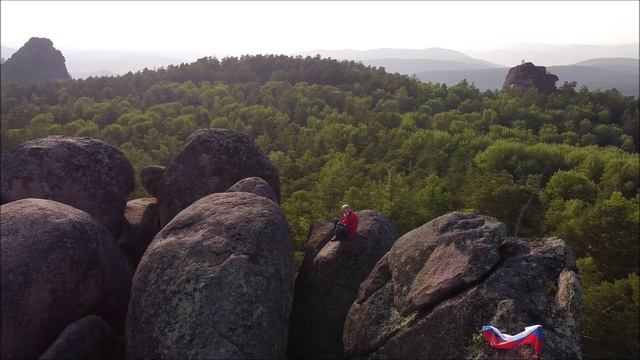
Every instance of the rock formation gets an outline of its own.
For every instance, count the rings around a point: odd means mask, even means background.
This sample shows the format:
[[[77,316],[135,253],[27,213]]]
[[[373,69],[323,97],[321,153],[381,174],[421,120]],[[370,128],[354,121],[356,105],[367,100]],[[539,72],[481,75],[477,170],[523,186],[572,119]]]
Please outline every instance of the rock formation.
[[[296,280],[294,301],[291,318],[289,349],[289,356],[295,358],[339,358],[343,357],[342,332],[347,313],[356,297],[360,284],[368,275],[378,260],[386,253],[397,238],[398,234],[391,222],[378,212],[370,210],[363,210],[355,213],[359,216],[358,237],[352,241],[334,242],[327,241],[333,236],[333,224],[320,221],[315,223],[311,231],[309,242],[304,259]]]
[[[174,155],[161,177],[158,193],[160,220],[162,226],[166,225],[175,215],[195,201],[207,195],[218,192],[224,192],[236,182],[247,177],[258,176],[268,182],[279,200],[279,179],[277,170],[249,136],[226,129],[200,129],[189,136],[180,150]]]
[[[122,352],[123,348],[112,328],[104,320],[97,316],[93,315],[89,315],[67,326],[45,353],[40,356],[40,360],[55,360],[78,359],[96,360],[101,359],[115,359],[122,358],[123,354]]]
[[[287,329],[293,289],[292,243],[284,215],[277,203],[254,194],[239,192],[211,194],[197,201],[182,211],[158,233],[143,256],[134,277],[127,321],[126,346],[127,357],[137,359],[156,358],[286,358]]]
[[[405,234],[397,240],[386,256],[381,259],[361,286],[356,300],[349,311],[345,325],[343,338],[347,354],[351,357],[374,358],[418,358],[431,359],[454,358],[528,358],[531,349],[523,348],[507,351],[473,346],[473,336],[479,334],[482,325],[493,325],[508,333],[519,333],[526,325],[539,324],[543,326],[545,340],[543,354],[545,358],[577,358],[581,357],[579,342],[579,310],[580,287],[576,273],[574,256],[561,239],[504,239],[504,225],[491,218],[451,212]]]
[[[126,201],[135,181],[129,161],[116,148],[95,139],[53,136],[25,143],[2,154],[0,225],[1,358],[117,358],[146,359],[169,358],[383,358],[460,359],[580,358],[580,286],[573,254],[562,240],[505,238],[505,226],[493,218],[456,212],[439,217],[399,237],[394,227],[380,212],[359,210],[358,237],[352,241],[332,242],[333,224],[319,219],[311,227],[304,258],[294,285],[293,252],[287,223],[279,204],[279,181],[277,171],[249,137],[228,130],[208,129],[194,132],[166,168],[151,166],[140,171],[140,178],[147,191],[157,197]],[[491,349],[478,339],[482,325],[493,325],[507,333],[519,333],[527,325],[542,324],[544,339],[542,356],[525,347],[507,351]],[[131,269],[138,265],[132,284]]]
[[[0,179],[2,204],[24,198],[41,198],[53,200],[67,204],[88,213],[107,227],[116,237],[119,233],[124,219],[123,215],[129,193],[134,189],[133,170],[129,161],[118,149],[102,141],[89,138],[74,138],[59,136],[51,136],[26,142],[2,154]]]
[[[128,201],[124,213],[126,222],[118,239],[118,245],[123,252],[127,257],[131,265],[136,267],[148,245],[160,229],[158,216],[157,201],[155,198],[140,198]]]
[[[240,180],[236,183],[227,190],[227,192],[246,192],[255,194],[277,202],[277,198],[273,190],[269,184],[261,178],[257,177],[251,177]]]
[[[106,320],[117,331],[123,331],[132,274],[125,259],[108,230],[85,212],[54,201],[42,199],[23,199],[0,206],[1,286],[1,358],[33,358],[42,354],[66,326],[86,315],[95,314]]]
[[[514,90],[526,91],[530,88],[536,88],[540,93],[548,95],[552,93],[556,90],[555,83],[560,79],[555,75],[548,73],[544,66],[535,66],[532,62],[527,62],[510,69],[505,79],[503,87],[503,91]]]
[[[139,173],[140,181],[143,186],[148,193],[153,197],[157,197],[158,190],[161,176],[165,169],[165,166],[155,165],[151,165],[145,167],[141,169]]]
[[[65,59],[61,52],[55,49],[51,40],[44,38],[31,37],[25,44],[0,66],[0,77],[2,83],[19,82],[31,82],[51,80],[70,80],[71,78],[65,66]]]

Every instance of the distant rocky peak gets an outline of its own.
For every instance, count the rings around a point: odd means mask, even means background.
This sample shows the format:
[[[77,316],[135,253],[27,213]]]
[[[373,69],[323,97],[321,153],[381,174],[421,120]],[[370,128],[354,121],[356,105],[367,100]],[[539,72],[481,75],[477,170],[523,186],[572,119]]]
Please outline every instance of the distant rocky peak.
[[[22,48],[51,48],[53,47],[53,43],[50,39],[44,38],[35,37],[31,37],[25,44]]]
[[[555,83],[560,79],[556,75],[550,74],[544,66],[537,66],[530,62],[523,62],[523,63],[510,69],[505,79],[503,86],[503,91],[514,90],[526,91],[531,88],[536,88],[539,92],[547,95],[553,93],[556,89]]]
[[[31,82],[53,80],[67,80],[71,79],[69,74],[65,65],[65,59],[61,52],[53,47],[53,43],[50,39],[44,38],[32,37],[1,66],[1,75],[2,83],[17,82]]]

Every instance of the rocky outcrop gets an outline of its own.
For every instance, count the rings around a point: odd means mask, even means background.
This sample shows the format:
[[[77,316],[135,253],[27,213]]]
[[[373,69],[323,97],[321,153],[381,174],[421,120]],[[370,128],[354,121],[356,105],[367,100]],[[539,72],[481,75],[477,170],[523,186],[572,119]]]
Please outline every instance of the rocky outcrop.
[[[141,198],[128,201],[124,212],[125,220],[125,224],[118,240],[118,245],[125,255],[133,267],[136,267],[150,242],[160,229],[158,216],[157,201],[155,198]]]
[[[227,190],[227,192],[246,192],[255,194],[277,202],[278,201],[276,195],[271,187],[267,182],[262,179],[258,177],[250,177],[241,180],[236,183]]]
[[[289,356],[296,358],[341,358],[343,354],[342,331],[347,313],[356,297],[360,283],[367,277],[376,263],[391,247],[398,235],[393,225],[380,212],[369,210],[356,211],[359,219],[358,237],[351,241],[333,242],[327,241],[333,236],[333,224],[325,222],[316,222],[311,231],[307,250],[296,280],[294,301],[291,318],[289,349]]]
[[[127,357],[136,359],[179,358],[286,358],[287,329],[293,289],[292,243],[285,218],[279,206],[274,202],[254,194],[239,192],[211,194],[195,202],[181,212],[159,232],[144,254],[134,277],[127,321]]]
[[[26,142],[2,154],[1,165],[1,200],[5,203],[25,198],[44,198],[67,204],[88,213],[108,228],[115,237],[119,234],[124,219],[123,215],[128,195],[134,188],[134,179],[133,170],[130,163],[118,149],[102,141],[89,138],[74,138],[59,136],[51,136]]]
[[[71,78],[65,66],[65,59],[61,52],[55,49],[51,40],[44,38],[40,38],[32,37],[16,52],[7,60],[0,65],[0,78],[2,83],[19,82],[31,82],[51,80],[70,80]]]
[[[277,170],[249,136],[226,129],[201,129],[189,136],[180,150],[176,153],[167,166],[161,177],[158,193],[160,220],[162,226],[166,225],[175,215],[195,201],[209,194],[225,191],[239,180],[257,175],[269,183],[279,200],[279,179]]]
[[[381,259],[361,286],[356,300],[349,311],[345,325],[343,338],[346,351],[350,357],[375,358],[422,358],[426,359],[463,358],[526,358],[531,355],[529,347],[506,351],[474,346],[472,339],[485,324],[493,325],[507,333],[519,333],[527,325],[540,324],[544,330],[544,358],[580,358],[579,301],[580,288],[576,273],[574,255],[561,239],[504,239],[504,225],[491,218],[460,213],[451,213],[438,218],[406,234],[397,240],[387,255]]]
[[[559,79],[556,75],[548,73],[544,66],[535,66],[532,62],[527,62],[510,69],[505,79],[503,86],[503,91],[514,90],[526,91],[531,88],[537,89],[540,93],[548,95],[552,93],[556,90],[555,84]]]
[[[140,170],[139,175],[140,181],[143,186],[148,193],[153,197],[157,197],[160,180],[161,176],[165,169],[165,166],[155,165],[151,165],[145,167]]]
[[[112,329],[103,319],[94,315],[89,315],[67,326],[45,353],[40,356],[40,360],[93,359],[121,359],[123,355],[123,349],[122,345]]]
[[[86,213],[61,203],[43,199],[23,199],[0,206],[1,283],[1,358],[33,358],[42,354],[66,326],[86,315],[93,314],[99,315],[119,331],[123,330],[130,287],[131,273],[126,260],[107,229]]]

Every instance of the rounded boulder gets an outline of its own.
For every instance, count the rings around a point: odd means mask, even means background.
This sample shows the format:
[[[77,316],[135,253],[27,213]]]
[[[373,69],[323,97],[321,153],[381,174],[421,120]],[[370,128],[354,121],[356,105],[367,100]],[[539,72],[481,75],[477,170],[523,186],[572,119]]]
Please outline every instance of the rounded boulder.
[[[271,187],[267,182],[262,179],[258,177],[249,177],[251,178],[246,178],[239,181],[229,188],[226,192],[246,192],[255,194],[277,202],[278,200],[275,193]]]
[[[276,203],[255,194],[239,192],[211,194],[197,201],[182,211],[157,234],[142,258],[134,277],[127,321],[126,346],[127,357],[139,359],[178,358],[285,358],[288,322],[293,290],[293,267],[292,244],[284,214]]]
[[[106,359],[122,359],[122,345],[109,324],[99,317],[94,315],[88,315],[66,327],[51,346],[38,358],[41,360],[54,360],[77,359],[91,360]]]
[[[170,161],[161,177],[158,192],[158,197],[160,220],[162,226],[166,225],[178,213],[197,200],[212,193],[224,192],[234,184],[240,180],[248,177],[257,176],[265,180],[272,188],[278,199],[280,191],[278,172],[261,149],[260,150],[251,137],[234,131],[223,129],[200,129],[189,136],[181,148]]]
[[[2,154],[1,169],[1,194],[2,204],[25,198],[40,198],[54,200],[75,207],[88,213],[107,227],[115,237],[119,234],[123,221],[123,214],[128,196],[134,187],[134,174],[130,163],[118,149],[100,140],[89,138],[76,138],[60,136],[51,136],[26,142]]]
[[[93,313],[100,316],[117,330],[123,331],[131,279],[131,272],[126,260],[108,230],[85,212],[54,201],[42,199],[22,199],[1,206],[1,234],[0,238],[1,254],[1,302],[2,306],[1,325],[2,358],[32,358],[41,355],[63,330],[68,325],[82,317]]]

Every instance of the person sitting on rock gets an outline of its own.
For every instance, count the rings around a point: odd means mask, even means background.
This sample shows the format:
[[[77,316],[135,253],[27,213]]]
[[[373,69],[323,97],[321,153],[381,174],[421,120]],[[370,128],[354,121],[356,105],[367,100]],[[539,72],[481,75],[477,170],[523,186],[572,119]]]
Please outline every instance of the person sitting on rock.
[[[335,234],[331,241],[353,240],[357,235],[358,218],[356,214],[351,209],[349,205],[346,204],[341,207],[343,214],[342,219],[334,218],[334,224]]]

